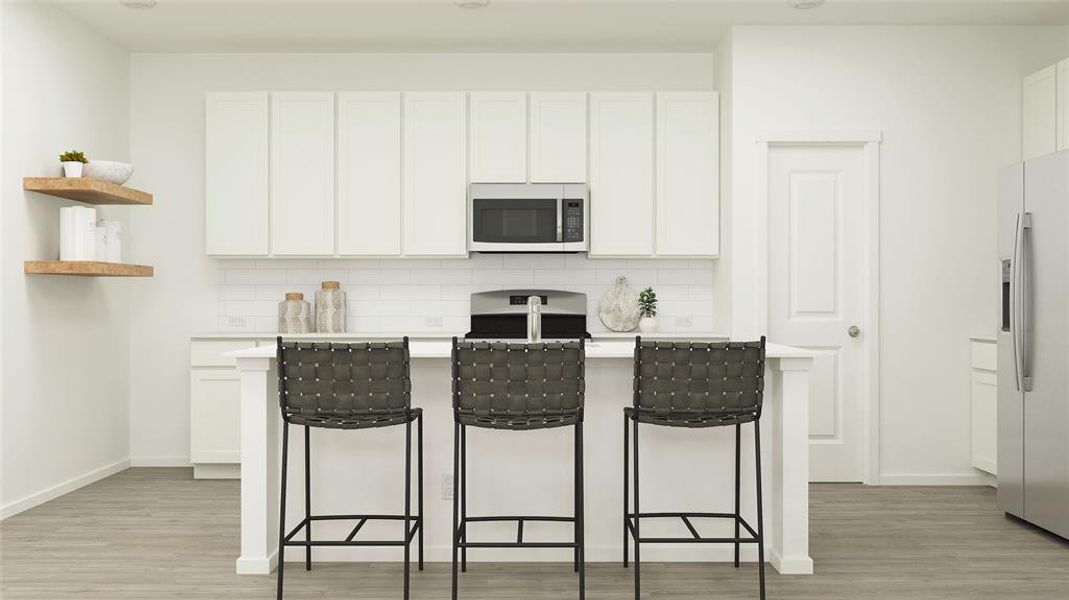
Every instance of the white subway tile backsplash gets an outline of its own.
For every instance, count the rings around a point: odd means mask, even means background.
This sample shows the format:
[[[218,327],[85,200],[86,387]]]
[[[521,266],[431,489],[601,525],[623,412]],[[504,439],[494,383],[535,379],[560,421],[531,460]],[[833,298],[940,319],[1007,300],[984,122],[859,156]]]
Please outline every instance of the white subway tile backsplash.
[[[220,331],[274,331],[277,325],[277,304],[287,292],[303,292],[307,300],[314,303],[314,294],[322,280],[340,280],[349,300],[348,330],[353,332],[413,334],[436,332],[462,333],[469,328],[470,295],[475,292],[513,288],[541,287],[586,293],[588,297],[589,331],[606,332],[596,314],[599,298],[622,274],[636,290],[652,285],[659,295],[659,330],[668,332],[709,331],[714,329],[713,315],[716,263],[711,260],[665,259],[634,260],[614,259],[590,259],[583,255],[510,255],[472,254],[469,259],[447,260],[419,259],[219,260],[223,281],[218,290]]]

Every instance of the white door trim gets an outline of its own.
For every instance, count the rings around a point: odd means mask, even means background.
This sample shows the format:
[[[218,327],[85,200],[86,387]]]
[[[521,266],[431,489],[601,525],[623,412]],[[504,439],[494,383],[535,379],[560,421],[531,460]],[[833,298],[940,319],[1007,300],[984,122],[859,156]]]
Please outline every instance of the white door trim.
[[[864,408],[863,420],[867,425],[862,435],[867,454],[863,482],[869,485],[880,485],[879,428],[879,146],[883,136],[880,131],[827,131],[823,132],[775,132],[759,134],[756,139],[756,197],[753,228],[755,239],[755,294],[758,307],[756,321],[759,331],[768,331],[769,221],[768,158],[770,145],[827,145],[862,146],[866,168],[865,220],[866,248],[864,281],[865,289],[864,314],[861,325],[866,344],[863,379],[867,380],[868,400]]]

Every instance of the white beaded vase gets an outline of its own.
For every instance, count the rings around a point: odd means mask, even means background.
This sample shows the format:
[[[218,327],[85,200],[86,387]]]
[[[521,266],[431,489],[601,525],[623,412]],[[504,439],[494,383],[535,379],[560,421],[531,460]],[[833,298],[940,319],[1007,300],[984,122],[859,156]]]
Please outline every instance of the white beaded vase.
[[[278,304],[278,332],[283,334],[310,333],[314,331],[313,326],[311,305],[303,299],[303,293],[293,293],[285,294],[285,300]]]
[[[340,333],[346,331],[347,298],[346,293],[340,289],[340,283],[336,281],[323,281],[320,289],[315,292],[315,320],[317,333]]]
[[[638,299],[639,295],[637,291],[630,287],[626,277],[617,277],[615,284],[601,297],[598,307],[598,315],[600,320],[609,330],[617,332],[625,332],[634,330],[638,325],[640,317],[640,311]]]

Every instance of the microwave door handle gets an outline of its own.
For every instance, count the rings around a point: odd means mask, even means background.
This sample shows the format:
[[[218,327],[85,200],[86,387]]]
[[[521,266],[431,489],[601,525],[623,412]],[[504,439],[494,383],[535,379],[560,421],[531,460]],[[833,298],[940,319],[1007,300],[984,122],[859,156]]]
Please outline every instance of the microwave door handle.
[[[563,242],[563,232],[562,228],[563,210],[563,197],[558,197],[556,200],[556,242]]]

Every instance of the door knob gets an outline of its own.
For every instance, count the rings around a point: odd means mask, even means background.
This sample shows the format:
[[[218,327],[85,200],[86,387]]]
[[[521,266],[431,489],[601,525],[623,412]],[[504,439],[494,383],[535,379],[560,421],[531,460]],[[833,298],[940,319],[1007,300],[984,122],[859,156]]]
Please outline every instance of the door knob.
[[[859,336],[861,331],[859,327],[855,325],[851,325],[848,329],[848,335],[855,338]]]

